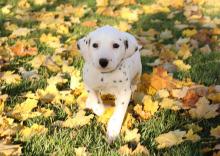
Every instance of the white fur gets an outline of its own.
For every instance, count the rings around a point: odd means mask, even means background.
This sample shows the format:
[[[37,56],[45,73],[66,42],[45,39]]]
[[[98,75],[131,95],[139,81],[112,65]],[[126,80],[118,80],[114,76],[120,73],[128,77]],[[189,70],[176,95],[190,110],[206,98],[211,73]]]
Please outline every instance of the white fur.
[[[142,68],[139,49],[140,47],[137,42],[135,38],[129,33],[121,32],[114,28],[109,26],[105,26],[97,29],[78,41],[78,43],[81,52],[85,60],[85,64],[83,68],[83,80],[86,86],[88,93],[88,97],[86,103],[86,107],[93,110],[94,113],[98,115],[102,115],[105,110],[105,108],[100,97],[100,93],[108,93],[114,95],[116,99],[115,102],[115,109],[113,114],[108,123],[107,128],[107,135],[110,142],[114,140],[119,134],[130,99],[132,93],[136,87],[136,84],[141,74]],[[104,68],[100,66],[99,61],[100,58],[105,58],[109,60],[109,64]],[[113,48],[113,43],[118,43],[120,48]],[[93,43],[98,43],[98,48],[93,48]],[[129,43],[127,49],[125,42]]]

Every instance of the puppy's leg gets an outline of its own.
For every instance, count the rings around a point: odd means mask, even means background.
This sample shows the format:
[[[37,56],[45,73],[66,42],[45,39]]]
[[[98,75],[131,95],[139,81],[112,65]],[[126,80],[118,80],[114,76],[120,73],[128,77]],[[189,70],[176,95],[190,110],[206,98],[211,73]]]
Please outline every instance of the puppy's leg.
[[[116,139],[117,136],[119,135],[124,118],[124,117],[126,113],[127,109],[130,99],[131,95],[131,91],[130,87],[123,87],[125,88],[121,88],[119,92],[116,96],[115,105],[116,105],[115,108],[114,112],[108,123],[107,128],[107,133],[108,141],[111,142]]]
[[[86,108],[91,109],[92,109],[95,114],[99,116],[103,114],[105,110],[104,105],[101,103],[99,103],[98,96],[97,92],[91,89],[88,89],[87,87],[88,92],[88,96],[86,102]]]

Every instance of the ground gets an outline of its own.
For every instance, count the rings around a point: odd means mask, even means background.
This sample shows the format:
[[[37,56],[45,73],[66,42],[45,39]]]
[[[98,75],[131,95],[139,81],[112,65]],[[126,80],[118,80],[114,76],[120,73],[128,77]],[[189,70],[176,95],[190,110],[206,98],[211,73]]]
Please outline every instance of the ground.
[[[0,155],[112,155],[157,155],[178,156],[219,155],[220,121],[219,110],[220,96],[220,18],[220,2],[216,0],[190,0],[186,2],[182,0],[121,0],[117,1],[99,0],[64,0],[0,0],[0,117]],[[111,144],[107,143],[106,132],[106,123],[115,107],[110,107],[103,116],[97,117],[90,111],[85,109],[86,92],[81,77],[81,73],[84,62],[76,47],[76,41],[80,38],[96,28],[105,25],[111,25],[123,31],[127,31],[133,34],[142,46],[141,52],[142,56],[143,74],[138,88],[131,101],[123,126],[120,137]],[[107,97],[103,97],[104,100],[112,100]]]

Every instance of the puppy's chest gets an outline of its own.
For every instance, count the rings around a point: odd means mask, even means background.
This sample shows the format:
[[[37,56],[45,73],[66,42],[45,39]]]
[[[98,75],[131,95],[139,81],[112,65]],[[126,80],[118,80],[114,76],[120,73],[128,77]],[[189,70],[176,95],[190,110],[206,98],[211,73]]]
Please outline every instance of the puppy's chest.
[[[128,84],[130,83],[130,80],[128,70],[124,69],[123,71],[121,68],[109,73],[102,73],[85,65],[83,71],[83,79],[86,84],[94,89],[102,91],[104,93],[114,92],[115,89]]]

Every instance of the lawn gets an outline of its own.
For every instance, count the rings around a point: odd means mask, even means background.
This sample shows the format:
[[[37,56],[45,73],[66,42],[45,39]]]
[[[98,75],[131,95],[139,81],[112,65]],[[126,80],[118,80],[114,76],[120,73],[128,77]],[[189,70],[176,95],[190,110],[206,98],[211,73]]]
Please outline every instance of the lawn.
[[[190,0],[186,2],[180,0],[92,0],[0,0],[0,155],[75,155],[79,156],[94,155],[106,156],[113,155],[189,156],[210,155],[216,156],[220,155],[220,29],[220,0]],[[132,97],[123,125],[120,136],[111,144],[108,143],[106,135],[106,124],[114,109],[114,106],[109,107],[103,115],[99,117],[89,110],[85,109],[85,100],[87,96],[81,77],[84,61],[76,47],[76,41],[96,28],[105,25],[111,25],[123,31],[129,32],[135,36],[142,47],[141,53],[142,57],[143,73],[137,90]],[[104,101],[113,101],[107,96],[103,96]]]

